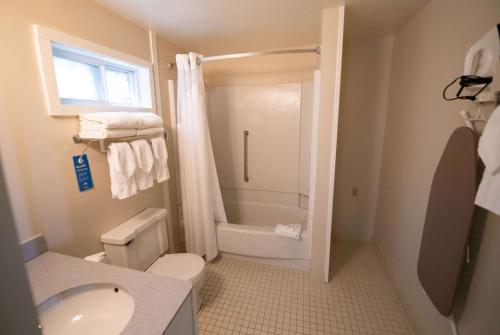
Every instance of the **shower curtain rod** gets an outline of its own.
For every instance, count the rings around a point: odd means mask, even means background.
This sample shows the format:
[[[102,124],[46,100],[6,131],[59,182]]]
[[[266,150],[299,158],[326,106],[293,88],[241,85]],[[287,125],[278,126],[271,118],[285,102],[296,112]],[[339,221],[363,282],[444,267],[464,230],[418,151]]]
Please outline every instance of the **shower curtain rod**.
[[[257,56],[269,55],[286,54],[309,53],[315,53],[319,55],[321,52],[321,48],[318,46],[314,48],[292,49],[276,49],[260,51],[252,52],[241,53],[229,54],[213,56],[202,57],[198,58],[198,63],[210,61],[230,59],[243,58]],[[174,62],[168,62],[168,68],[170,69],[174,68],[177,64]]]

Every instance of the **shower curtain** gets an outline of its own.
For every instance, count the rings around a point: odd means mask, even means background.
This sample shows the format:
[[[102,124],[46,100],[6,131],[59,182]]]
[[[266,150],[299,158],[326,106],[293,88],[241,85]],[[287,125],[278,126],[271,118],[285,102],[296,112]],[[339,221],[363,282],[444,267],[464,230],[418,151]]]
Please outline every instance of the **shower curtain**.
[[[207,120],[205,93],[202,71],[197,62],[198,55],[190,52],[189,55],[179,54],[175,57],[178,70],[177,121],[179,159],[183,217],[187,251],[200,255],[205,255],[207,260],[211,260],[217,256],[218,249],[217,247],[215,222],[227,222],[221,195]]]

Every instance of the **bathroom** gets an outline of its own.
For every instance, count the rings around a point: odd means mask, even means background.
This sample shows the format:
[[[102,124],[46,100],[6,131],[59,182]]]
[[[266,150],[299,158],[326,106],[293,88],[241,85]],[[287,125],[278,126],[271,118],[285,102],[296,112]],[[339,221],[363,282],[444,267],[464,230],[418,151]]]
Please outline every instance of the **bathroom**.
[[[420,261],[433,178],[447,143],[455,129],[466,126],[461,110],[487,119],[495,108],[495,102],[444,101],[443,88],[463,73],[467,51],[500,22],[500,4],[497,0],[326,1],[205,1],[25,0],[0,3],[0,35],[5,44],[0,80],[1,228],[1,264],[10,270],[0,280],[2,334],[51,334],[40,305],[58,307],[57,296],[85,284],[91,294],[113,288],[113,299],[98,298],[97,302],[109,301],[110,315],[123,318],[118,331],[95,328],[85,333],[165,334],[499,334],[500,273],[496,260],[499,253],[500,220],[496,214],[477,206],[470,234],[470,260],[463,268],[451,318],[439,312],[422,280]],[[156,177],[152,186],[124,199],[112,198],[108,147],[119,141],[75,137],[81,130],[79,104],[46,98],[54,91],[47,64],[50,40],[135,64],[139,79],[143,70],[149,74],[149,99],[138,93],[139,112],[145,109],[161,118],[163,131],[153,134],[167,146],[169,179]],[[188,169],[183,149],[184,125],[179,106],[179,84],[182,56],[191,52],[203,55],[195,70],[202,72],[207,130],[202,142],[211,144],[218,185],[208,197],[196,197],[196,185],[181,177]],[[112,250],[122,250],[117,241],[127,234],[124,223],[160,237],[158,248],[163,257],[154,256],[148,263],[189,254],[177,267],[188,272],[203,268],[203,286],[196,286],[202,277],[184,276],[170,267],[160,273],[118,264]],[[196,203],[206,204],[209,197],[216,218],[193,227],[189,210],[198,213]],[[75,160],[84,156],[92,178],[92,185],[78,185]],[[298,239],[279,236],[274,230],[277,224],[299,224]],[[498,91],[498,65],[486,93]],[[112,256],[112,266],[82,259],[90,255],[93,261]],[[142,241],[138,235],[124,243],[139,249]],[[117,105],[93,110],[99,112],[123,111]],[[212,236],[199,244],[201,227]],[[456,93],[457,83],[446,91],[449,98]],[[60,56],[75,50],[60,48]],[[208,60],[221,55],[236,56]]]

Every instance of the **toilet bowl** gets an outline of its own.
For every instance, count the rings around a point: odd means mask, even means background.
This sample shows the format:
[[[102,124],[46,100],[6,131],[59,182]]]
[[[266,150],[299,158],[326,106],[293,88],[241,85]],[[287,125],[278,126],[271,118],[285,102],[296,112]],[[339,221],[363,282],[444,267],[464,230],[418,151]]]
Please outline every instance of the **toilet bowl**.
[[[134,269],[151,273],[157,275],[170,277],[188,281],[192,283],[198,310],[201,306],[201,297],[200,292],[205,281],[205,260],[198,255],[190,253],[165,254],[168,248],[166,217],[166,210],[161,208],[149,208],[111,230],[100,236],[106,252],[88,256],[85,259]]]
[[[195,254],[187,253],[180,253],[176,254],[166,254],[155,261],[146,271],[158,275],[176,278],[188,281],[192,283],[196,299],[198,310],[201,306],[201,297],[200,292],[205,282],[205,262],[203,258]]]
[[[175,278],[191,282],[196,300],[197,309],[200,309],[202,300],[200,293],[205,281],[205,262],[203,258],[195,254],[187,253],[180,253],[176,254],[167,254],[157,259],[146,271],[147,272],[157,275]],[[112,264],[105,252],[100,252],[83,258],[88,261],[97,262],[107,264]]]

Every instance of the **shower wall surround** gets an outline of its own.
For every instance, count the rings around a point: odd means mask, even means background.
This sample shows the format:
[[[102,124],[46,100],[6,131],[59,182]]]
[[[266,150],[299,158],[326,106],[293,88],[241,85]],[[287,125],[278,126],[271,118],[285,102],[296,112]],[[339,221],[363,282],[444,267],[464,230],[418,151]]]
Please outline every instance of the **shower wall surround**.
[[[227,189],[252,190],[307,195],[309,182],[310,131],[312,112],[312,83],[289,83],[285,84],[261,85],[241,85],[212,87],[207,89],[210,128],[221,187]],[[245,150],[247,159],[246,167],[248,180],[245,180]]]

